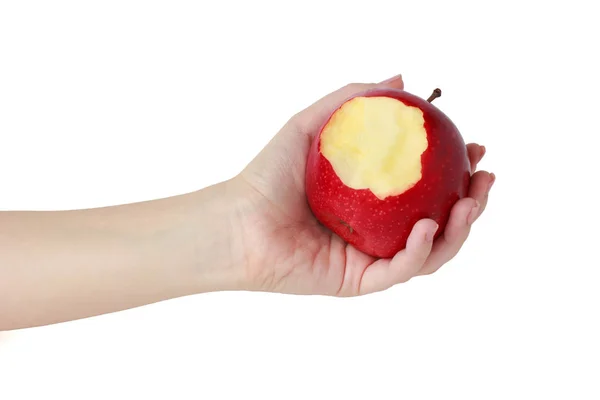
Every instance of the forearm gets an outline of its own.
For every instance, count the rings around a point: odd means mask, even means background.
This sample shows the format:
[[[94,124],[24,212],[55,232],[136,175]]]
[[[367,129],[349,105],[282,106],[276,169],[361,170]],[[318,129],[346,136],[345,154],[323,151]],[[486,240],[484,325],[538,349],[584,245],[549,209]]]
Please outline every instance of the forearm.
[[[236,289],[241,283],[239,264],[243,258],[236,241],[233,217],[231,187],[227,182],[190,194],[141,203],[95,209],[51,212],[0,212],[0,330],[37,326],[87,317],[126,309],[159,301],[206,291]]]

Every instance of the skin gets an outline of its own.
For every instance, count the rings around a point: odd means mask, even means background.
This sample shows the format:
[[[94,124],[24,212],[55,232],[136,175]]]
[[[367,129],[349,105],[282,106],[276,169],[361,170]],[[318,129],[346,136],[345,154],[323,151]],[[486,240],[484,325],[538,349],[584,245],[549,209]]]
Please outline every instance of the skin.
[[[414,277],[433,273],[455,256],[469,235],[472,224],[484,211],[494,176],[482,170],[472,175],[469,195],[454,206],[446,229],[438,239],[431,241],[437,226],[433,220],[421,220],[414,226],[405,249],[390,259],[376,259],[361,253],[319,224],[308,208],[304,188],[306,159],[312,140],[327,117],[345,99],[360,91],[380,87],[403,89],[403,79],[399,76],[378,84],[351,84],[325,97],[293,117],[251,163],[237,176],[227,181],[189,194],[145,202],[94,209],[48,212],[0,212],[0,331],[59,323],[127,309],[178,297],[215,291],[238,290],[340,296],[356,296],[384,290]],[[486,150],[477,144],[468,144],[468,150],[473,172]]]

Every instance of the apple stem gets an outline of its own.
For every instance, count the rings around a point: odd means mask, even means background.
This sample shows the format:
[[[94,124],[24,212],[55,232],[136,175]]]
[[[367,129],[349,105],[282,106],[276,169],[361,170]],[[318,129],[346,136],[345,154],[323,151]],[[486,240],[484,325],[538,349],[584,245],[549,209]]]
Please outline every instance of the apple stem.
[[[431,93],[430,97],[426,100],[431,103],[433,100],[439,97],[441,97],[442,91],[441,93],[441,89],[437,88]]]

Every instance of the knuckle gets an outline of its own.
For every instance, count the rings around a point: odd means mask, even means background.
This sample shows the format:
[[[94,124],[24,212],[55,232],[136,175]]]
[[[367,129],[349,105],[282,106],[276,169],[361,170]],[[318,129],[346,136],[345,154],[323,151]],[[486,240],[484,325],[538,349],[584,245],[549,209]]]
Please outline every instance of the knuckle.
[[[397,277],[396,282],[398,284],[402,284],[406,283],[412,279],[413,277],[413,275],[409,274],[401,274],[401,275]]]
[[[285,128],[294,130],[295,131],[299,131],[301,132],[305,130],[306,126],[306,118],[302,112],[300,112],[295,114],[286,122],[285,127]]]
[[[419,272],[419,275],[424,276],[432,275],[433,274],[438,271],[440,267],[434,267],[436,268],[431,268],[423,270]]]

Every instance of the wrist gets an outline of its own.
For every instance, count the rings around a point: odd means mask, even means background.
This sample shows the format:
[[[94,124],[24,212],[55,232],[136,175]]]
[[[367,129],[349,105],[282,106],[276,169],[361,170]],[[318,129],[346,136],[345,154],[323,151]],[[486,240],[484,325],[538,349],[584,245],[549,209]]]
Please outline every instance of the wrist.
[[[186,243],[185,248],[174,249],[175,254],[184,250],[184,256],[188,261],[183,263],[187,268],[182,278],[191,280],[196,293],[232,290],[248,290],[249,284],[247,269],[247,252],[245,246],[243,222],[243,215],[247,207],[247,194],[235,178],[189,194],[185,202],[193,203],[193,209],[179,226],[177,236],[180,237],[173,242]]]

